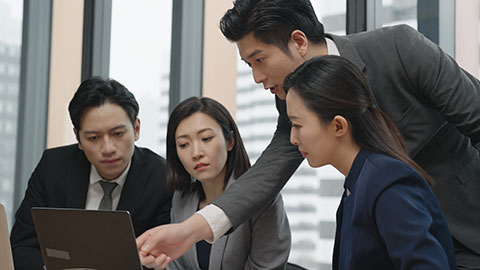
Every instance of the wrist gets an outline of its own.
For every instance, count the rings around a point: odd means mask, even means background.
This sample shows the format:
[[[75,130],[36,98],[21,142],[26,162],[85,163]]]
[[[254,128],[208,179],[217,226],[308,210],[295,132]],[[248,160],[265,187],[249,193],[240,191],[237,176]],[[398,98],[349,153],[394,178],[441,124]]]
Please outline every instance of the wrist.
[[[205,239],[208,240],[213,240],[213,233],[207,221],[202,215],[198,214],[195,214],[183,222],[182,223],[187,231],[187,233],[192,242],[192,243],[196,243],[200,241]]]

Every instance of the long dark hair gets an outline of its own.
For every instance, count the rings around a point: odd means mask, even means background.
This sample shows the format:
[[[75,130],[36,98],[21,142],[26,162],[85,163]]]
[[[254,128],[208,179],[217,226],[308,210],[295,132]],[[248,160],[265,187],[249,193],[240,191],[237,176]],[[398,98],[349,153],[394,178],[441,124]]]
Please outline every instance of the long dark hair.
[[[167,136],[167,156],[166,169],[168,188],[183,191],[183,195],[198,191],[201,200],[205,199],[205,195],[202,186],[198,181],[192,182],[191,177],[182,164],[177,154],[175,134],[177,127],[182,120],[197,112],[201,112],[206,114],[213,118],[221,127],[224,138],[228,141],[234,140],[234,146],[228,153],[226,164],[226,171],[223,188],[224,190],[232,174],[237,178],[245,172],[250,166],[248,156],[236,125],[228,110],[220,103],[210,98],[204,97],[191,97],[178,104],[172,112],[168,121]]]
[[[376,106],[373,95],[365,78],[359,69],[347,59],[337,56],[323,56],[313,58],[300,65],[294,72],[287,76],[284,82],[284,88],[286,92],[293,91],[298,94],[308,108],[319,116],[320,120],[327,123],[333,120],[334,116],[340,115],[346,118],[351,127],[353,140],[363,149],[387,155],[404,162],[415,170],[432,186],[433,181],[424,170],[409,157],[400,132],[391,118]]]

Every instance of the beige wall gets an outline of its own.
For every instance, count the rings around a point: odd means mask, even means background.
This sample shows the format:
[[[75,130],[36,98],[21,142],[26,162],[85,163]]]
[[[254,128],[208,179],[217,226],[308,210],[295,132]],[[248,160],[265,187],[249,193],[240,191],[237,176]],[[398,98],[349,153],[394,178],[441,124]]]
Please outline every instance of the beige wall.
[[[236,48],[235,44],[231,43],[224,38],[219,28],[219,23],[220,19],[228,9],[232,7],[233,5],[231,0],[205,0],[204,29],[203,80],[203,96],[210,97],[215,99],[227,107],[231,114],[235,119],[236,107],[236,95],[237,91],[236,82],[237,76],[236,53]]]
[[[84,0],[54,0],[52,12],[52,30],[51,53],[50,81],[48,115],[47,142],[47,148],[68,144],[75,142],[75,138],[72,131],[73,127],[70,120],[68,110],[68,104],[71,99],[81,80],[82,52],[83,18],[84,4]]]
[[[455,57],[459,65],[466,70],[478,78],[480,73],[479,68],[480,49],[479,46],[479,33],[480,11],[480,1],[476,0],[462,0],[460,1],[456,1],[455,19],[456,23],[455,28]]]

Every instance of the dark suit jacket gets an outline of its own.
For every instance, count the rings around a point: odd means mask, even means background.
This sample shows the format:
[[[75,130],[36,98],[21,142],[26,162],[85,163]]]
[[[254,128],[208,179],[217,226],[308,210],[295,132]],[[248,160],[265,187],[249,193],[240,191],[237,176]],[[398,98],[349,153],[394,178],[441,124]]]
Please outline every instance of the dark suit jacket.
[[[458,241],[480,254],[480,197],[478,193],[480,187],[480,81],[459,67],[456,62],[437,46],[415,30],[405,25],[400,25],[342,37],[329,35],[337,46],[341,55],[356,64],[365,74],[378,104],[396,123],[404,136],[409,153],[438,183],[433,188],[453,235]],[[277,98],[276,102],[279,113],[277,128],[270,144],[265,150],[254,166],[241,176],[240,180],[214,202],[218,206],[223,209],[232,222],[233,226],[237,227],[273,199],[300,164],[302,159],[296,147],[289,143],[290,126],[286,113],[285,102]]]
[[[43,269],[44,264],[35,231],[31,213],[31,207],[36,206],[62,208],[85,208],[91,165],[82,151],[78,149],[78,144],[46,150],[36,168],[32,174],[23,200],[16,214],[16,220],[11,233],[11,240],[15,269]],[[170,213],[172,193],[166,189],[165,159],[145,148],[135,147],[131,165],[121,195],[117,209],[130,211],[136,237],[148,229],[161,224],[166,224],[170,222]]]
[[[351,194],[347,196],[345,191],[337,213],[337,226],[333,258],[333,269],[357,270],[370,269],[430,269],[434,270],[447,269],[456,270],[456,265],[452,240],[448,227],[439,207],[437,200],[427,184],[415,171],[400,161],[384,155],[361,150],[355,159],[345,182],[345,189],[350,190]]]

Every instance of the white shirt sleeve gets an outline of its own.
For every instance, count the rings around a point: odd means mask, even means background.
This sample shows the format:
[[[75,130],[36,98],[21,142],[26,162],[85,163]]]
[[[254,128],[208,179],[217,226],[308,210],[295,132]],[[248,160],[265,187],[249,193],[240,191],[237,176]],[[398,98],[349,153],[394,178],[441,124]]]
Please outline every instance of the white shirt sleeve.
[[[217,206],[209,203],[206,207],[196,212],[201,215],[205,218],[211,229],[213,233],[213,240],[209,239],[205,239],[208,243],[213,243],[226,233],[232,226],[231,222],[223,210]]]

